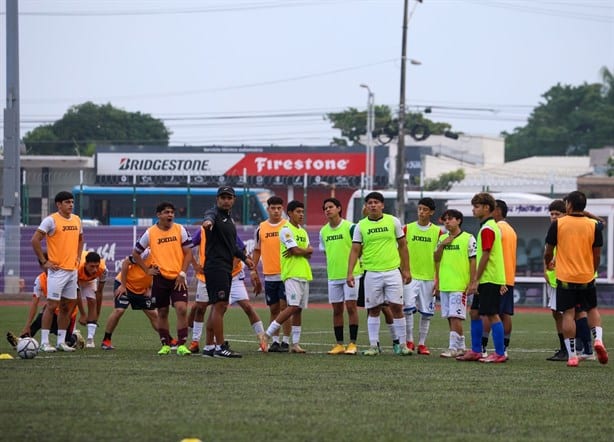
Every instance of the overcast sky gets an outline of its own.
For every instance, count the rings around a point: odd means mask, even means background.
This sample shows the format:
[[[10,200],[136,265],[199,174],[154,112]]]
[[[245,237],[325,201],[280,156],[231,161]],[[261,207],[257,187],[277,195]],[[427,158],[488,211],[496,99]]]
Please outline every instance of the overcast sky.
[[[328,144],[340,132],[332,130],[323,114],[353,107],[365,110],[368,92],[358,85],[367,83],[375,95],[375,103],[398,108],[403,0],[59,0],[20,0],[20,71],[22,134],[41,124],[58,120],[69,107],[89,100],[160,117],[173,132],[171,145],[251,144],[262,145]],[[421,66],[407,65],[407,105],[412,112],[433,105],[432,120],[450,122],[454,129],[471,134],[495,135],[524,125],[532,109],[540,103],[542,94],[557,83],[576,85],[599,82],[603,65],[614,71],[614,0],[439,0],[409,1],[411,15],[408,31],[408,57],[421,61]],[[2,43],[2,102],[6,104],[6,2],[0,2]]]

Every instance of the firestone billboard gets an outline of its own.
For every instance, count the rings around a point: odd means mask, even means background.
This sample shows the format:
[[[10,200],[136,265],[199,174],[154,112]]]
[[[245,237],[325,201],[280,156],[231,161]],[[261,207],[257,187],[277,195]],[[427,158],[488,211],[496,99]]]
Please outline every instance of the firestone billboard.
[[[365,146],[281,147],[192,147],[175,147],[105,146],[97,148],[96,161],[97,179],[99,183],[132,184],[135,179],[141,184],[185,185],[188,181],[195,185],[235,184],[266,185],[302,185],[319,184],[324,181],[341,186],[360,186],[361,175],[365,169]],[[384,186],[389,179],[386,164],[389,149],[385,146],[376,148],[376,183],[381,182]],[[307,175],[307,183],[303,180]]]

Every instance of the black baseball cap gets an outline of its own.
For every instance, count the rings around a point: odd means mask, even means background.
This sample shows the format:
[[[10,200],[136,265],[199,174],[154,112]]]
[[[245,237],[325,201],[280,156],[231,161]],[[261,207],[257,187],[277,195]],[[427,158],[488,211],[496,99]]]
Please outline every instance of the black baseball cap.
[[[223,187],[219,187],[217,192],[217,196],[220,196],[226,194],[231,196],[234,197],[236,196],[235,192],[233,188],[229,186],[221,186]]]

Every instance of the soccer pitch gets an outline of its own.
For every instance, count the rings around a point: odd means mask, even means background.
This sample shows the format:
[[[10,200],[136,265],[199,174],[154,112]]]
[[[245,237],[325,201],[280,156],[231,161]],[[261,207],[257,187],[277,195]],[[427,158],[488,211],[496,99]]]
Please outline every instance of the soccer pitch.
[[[546,361],[558,344],[550,313],[516,313],[508,363],[500,364],[463,363],[438,357],[448,342],[447,323],[438,316],[433,319],[428,342],[433,355],[400,357],[392,354],[389,332],[382,322],[380,336],[385,352],[378,357],[326,355],[334,339],[330,309],[309,309],[304,312],[301,344],[309,354],[259,354],[256,339],[243,312],[233,307],[226,315],[226,335],[233,349],[243,352],[243,359],[215,359],[198,356],[158,356],[159,341],[142,312],[127,311],[113,336],[114,351],[81,350],[71,354],[42,354],[32,360],[0,360],[2,441],[38,440],[43,441],[180,441],[186,437],[209,441],[333,441],[472,440],[611,440],[614,384],[611,363],[604,366],[595,361],[581,363],[579,368],[567,368],[564,363]],[[0,315],[1,331],[21,331],[28,307],[1,306]],[[614,316],[603,316],[604,343],[614,349]],[[367,349],[365,311],[361,311],[358,348]],[[99,346],[110,309],[104,307],[96,341]],[[0,352],[16,355],[5,339],[1,339]],[[267,326],[269,311],[259,310]]]

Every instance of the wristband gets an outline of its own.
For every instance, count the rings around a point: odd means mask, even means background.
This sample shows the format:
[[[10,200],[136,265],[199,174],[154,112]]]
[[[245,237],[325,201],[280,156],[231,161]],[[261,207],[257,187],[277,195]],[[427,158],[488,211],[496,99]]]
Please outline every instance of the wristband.
[[[180,271],[178,274],[178,276],[180,276],[184,278],[186,278],[186,273],[184,271]]]

